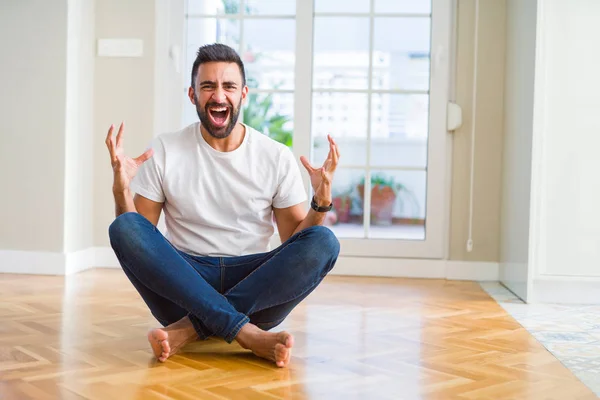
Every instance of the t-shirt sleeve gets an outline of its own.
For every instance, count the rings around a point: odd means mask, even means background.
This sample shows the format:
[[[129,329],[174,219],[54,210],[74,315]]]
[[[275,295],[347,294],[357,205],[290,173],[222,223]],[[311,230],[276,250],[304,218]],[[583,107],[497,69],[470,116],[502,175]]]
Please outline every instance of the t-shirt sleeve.
[[[130,185],[131,190],[136,193],[153,201],[163,203],[165,199],[162,183],[163,183],[165,155],[164,148],[160,140],[156,139],[150,144],[154,151],[153,156],[141,165],[138,170],[136,175]]]
[[[305,191],[299,166],[292,152],[289,148],[285,147],[280,154],[277,189],[273,201],[274,208],[287,208],[303,202],[308,198]]]

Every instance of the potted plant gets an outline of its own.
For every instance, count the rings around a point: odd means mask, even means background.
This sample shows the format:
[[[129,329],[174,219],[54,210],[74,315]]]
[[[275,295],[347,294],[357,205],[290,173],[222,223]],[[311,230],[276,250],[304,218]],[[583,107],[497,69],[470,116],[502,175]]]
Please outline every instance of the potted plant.
[[[333,202],[333,208],[337,215],[337,223],[350,223],[350,214],[352,203],[351,190],[348,190],[345,192],[334,195],[332,202]]]
[[[404,206],[404,199],[407,197],[418,210],[418,202],[413,194],[405,185],[396,182],[393,177],[387,177],[382,174],[373,174],[371,177],[371,209],[370,214],[371,224],[376,225],[391,225],[393,222],[395,207],[400,195],[400,204],[403,209]],[[357,187],[360,197],[364,200],[364,177]]]

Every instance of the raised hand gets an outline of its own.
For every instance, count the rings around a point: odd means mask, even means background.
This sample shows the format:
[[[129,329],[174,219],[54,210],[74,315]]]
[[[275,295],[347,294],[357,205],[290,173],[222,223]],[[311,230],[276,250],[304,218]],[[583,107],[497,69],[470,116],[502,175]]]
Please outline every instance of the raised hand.
[[[330,149],[328,156],[320,168],[314,168],[308,161],[306,157],[301,156],[300,160],[308,172],[315,195],[317,203],[322,206],[327,206],[332,202],[331,185],[334,173],[337,167],[340,155],[338,147],[332,137],[328,134],[328,138]]]
[[[130,184],[137,172],[139,166],[149,159],[153,154],[153,150],[149,149],[137,158],[132,158],[125,155],[123,145],[123,139],[124,123],[121,123],[116,139],[113,137],[114,125],[110,126],[105,142],[109,151],[114,175],[113,192],[122,192],[128,190]]]

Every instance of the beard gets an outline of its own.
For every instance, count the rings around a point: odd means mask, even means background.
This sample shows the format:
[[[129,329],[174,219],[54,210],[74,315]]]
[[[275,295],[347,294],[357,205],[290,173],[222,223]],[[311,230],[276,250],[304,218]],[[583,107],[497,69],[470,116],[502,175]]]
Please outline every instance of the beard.
[[[242,98],[236,108],[227,103],[207,102],[203,109],[199,104],[197,97],[196,99],[196,108],[201,124],[212,137],[219,139],[223,139],[229,136],[237,123],[242,103]],[[229,122],[225,125],[216,125],[209,114],[211,113],[210,109],[215,107],[222,108],[227,108],[225,117],[221,117],[217,119],[228,118]],[[211,115],[224,114],[222,113],[214,113]]]

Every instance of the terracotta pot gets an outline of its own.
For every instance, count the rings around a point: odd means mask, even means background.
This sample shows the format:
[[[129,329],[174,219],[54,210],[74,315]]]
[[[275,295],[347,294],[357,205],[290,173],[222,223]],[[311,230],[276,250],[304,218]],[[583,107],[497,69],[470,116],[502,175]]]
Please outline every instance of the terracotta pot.
[[[376,225],[391,225],[393,216],[394,206],[396,198],[396,194],[392,188],[388,186],[376,184],[372,187],[371,194],[371,224]],[[360,195],[364,200],[364,186],[359,184],[358,189]]]
[[[338,217],[338,222],[343,223],[348,223],[350,220],[351,198],[347,197],[335,197],[333,200],[333,206],[335,210]]]

